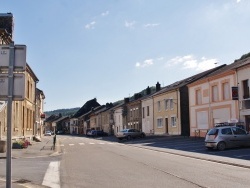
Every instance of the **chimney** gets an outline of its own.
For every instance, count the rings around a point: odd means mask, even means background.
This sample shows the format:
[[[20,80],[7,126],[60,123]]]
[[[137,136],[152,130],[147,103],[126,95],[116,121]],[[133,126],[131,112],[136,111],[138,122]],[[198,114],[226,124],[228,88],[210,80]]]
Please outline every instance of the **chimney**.
[[[156,92],[159,91],[160,91],[161,87],[162,86],[158,83],[160,82],[157,82],[156,87]]]
[[[149,95],[151,92],[151,88],[150,90],[149,85],[146,89],[146,95]]]
[[[124,103],[126,103],[124,104],[129,103],[129,98],[124,98]]]

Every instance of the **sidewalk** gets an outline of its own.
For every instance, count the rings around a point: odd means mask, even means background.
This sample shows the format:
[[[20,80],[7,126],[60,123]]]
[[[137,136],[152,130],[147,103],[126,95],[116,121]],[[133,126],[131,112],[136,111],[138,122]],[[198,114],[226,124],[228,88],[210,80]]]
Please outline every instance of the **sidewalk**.
[[[28,146],[28,148],[24,149],[12,149],[12,159],[17,158],[32,158],[50,156],[54,156],[59,155],[58,148],[53,146],[53,140],[54,136],[44,136],[43,138],[42,136],[41,142],[30,141],[32,145]],[[16,180],[12,179],[12,188],[20,188],[29,187],[36,188],[45,187],[47,186],[37,185],[31,185],[30,183],[16,182]],[[5,188],[6,186],[6,179],[0,177],[0,188]],[[4,153],[0,153],[0,160],[6,160],[6,152]]]
[[[41,142],[39,142],[31,141],[31,145],[28,146],[28,148],[20,149],[12,149],[12,158],[30,158],[41,157],[45,156],[56,155],[58,152],[56,146],[55,151],[53,145],[53,140],[54,136],[44,136],[43,138],[42,136]],[[0,153],[0,159],[6,158],[6,152],[4,153]]]

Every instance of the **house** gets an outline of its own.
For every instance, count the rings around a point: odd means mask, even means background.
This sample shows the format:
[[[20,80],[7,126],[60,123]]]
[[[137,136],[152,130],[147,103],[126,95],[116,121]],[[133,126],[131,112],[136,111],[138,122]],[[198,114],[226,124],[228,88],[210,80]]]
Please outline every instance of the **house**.
[[[44,120],[45,116],[44,111],[44,102],[45,96],[43,91],[37,88],[36,89],[36,102],[35,119],[35,135],[37,135],[41,136],[44,131]]]
[[[62,114],[57,115],[53,114],[51,115],[47,118],[44,120],[45,128],[43,133],[45,133],[47,131],[53,131],[55,134],[56,128],[56,124],[54,122],[63,116],[60,115]]]
[[[37,133],[36,120],[36,115],[37,111],[36,104],[36,86],[39,80],[26,61],[26,65],[24,73],[25,89],[24,100],[20,101],[13,101],[12,104],[12,139],[17,139],[25,137],[31,139]],[[6,14],[0,14],[0,45],[9,45],[12,41],[13,31],[14,25],[13,16],[10,12]],[[7,114],[7,108],[3,103],[0,113],[0,139],[6,139],[7,135],[7,120],[6,122]]]
[[[122,114],[123,110],[124,101],[122,102],[121,102],[116,105],[110,109],[110,115],[111,113],[110,121],[113,132],[114,135],[118,134],[116,133],[124,129],[123,118]]]
[[[95,98],[88,101],[70,118],[70,134],[81,134],[86,133],[87,130],[90,125],[89,118],[90,113],[91,109],[99,106],[101,105],[97,102],[96,98]],[[86,121],[86,124],[83,123]]]
[[[239,61],[242,61],[238,67],[236,69],[235,67],[238,87],[237,89],[238,89],[239,115],[239,120],[240,122],[244,122],[246,130],[249,131],[250,131],[250,92],[249,88],[250,84],[250,52],[247,57],[243,56]]]
[[[189,94],[187,85],[195,81],[200,79],[208,74],[217,70],[224,66],[224,65],[217,67],[203,72],[187,78],[176,82],[167,86],[163,88],[159,91],[153,94],[154,114],[154,133],[157,135],[163,134],[172,135],[176,135],[189,136],[190,132],[189,129]]]
[[[249,77],[249,73],[245,72],[245,68],[249,66],[249,59],[243,59],[235,61],[234,63],[225,66],[207,75],[207,76],[188,85],[189,90],[189,94],[190,122],[190,136],[199,136],[204,137],[207,131],[211,128],[217,123],[227,122],[234,121],[242,121],[245,116],[245,120],[248,121],[248,110],[244,109],[239,110],[238,91],[239,86],[240,88],[240,101],[244,104],[244,93],[248,91],[243,89],[247,85],[246,81]],[[236,93],[238,97],[233,101],[232,94],[236,92],[232,92],[234,87],[237,89]]]
[[[152,91],[152,89],[148,87],[146,90],[146,97],[145,95],[142,99],[141,97],[142,121],[142,130],[145,134],[150,135],[150,134],[154,134],[154,117],[153,110],[154,106],[153,102],[153,98],[152,96],[156,91]],[[159,91],[160,89],[160,85],[158,82],[156,85],[157,91]]]
[[[64,123],[70,118],[67,116],[61,116],[61,117],[57,119],[52,122],[52,127],[55,127],[55,133],[60,130],[60,131],[67,132],[67,126],[65,125],[68,125]]]

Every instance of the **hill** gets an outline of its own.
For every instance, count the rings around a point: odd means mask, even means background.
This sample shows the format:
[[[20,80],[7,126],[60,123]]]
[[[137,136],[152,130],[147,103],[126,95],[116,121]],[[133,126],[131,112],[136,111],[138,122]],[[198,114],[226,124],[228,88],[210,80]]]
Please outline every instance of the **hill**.
[[[48,117],[53,114],[57,114],[55,115],[61,114],[63,116],[70,116],[76,113],[80,108],[81,107],[77,107],[75,108],[63,109],[59,109],[51,111],[45,111],[46,117]]]

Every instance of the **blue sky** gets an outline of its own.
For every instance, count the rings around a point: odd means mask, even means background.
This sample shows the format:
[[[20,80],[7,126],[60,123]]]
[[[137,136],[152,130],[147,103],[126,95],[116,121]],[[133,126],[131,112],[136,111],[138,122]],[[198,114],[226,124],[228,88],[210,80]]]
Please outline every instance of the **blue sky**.
[[[67,108],[80,107],[87,101],[96,97],[100,104],[117,101],[133,95],[149,86],[153,86],[158,82],[163,86],[167,85],[218,65],[229,64],[250,51],[249,47],[250,41],[249,33],[250,29],[250,0],[244,0],[106,0],[32,0],[12,1],[0,0],[0,13],[11,12],[15,17],[14,36],[14,44],[25,44],[27,48],[27,62],[32,68],[39,80],[37,87],[45,92],[45,111]]]

